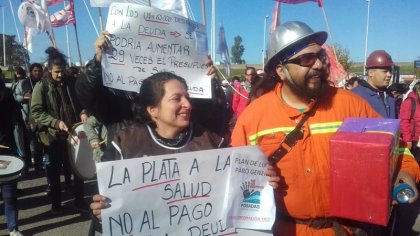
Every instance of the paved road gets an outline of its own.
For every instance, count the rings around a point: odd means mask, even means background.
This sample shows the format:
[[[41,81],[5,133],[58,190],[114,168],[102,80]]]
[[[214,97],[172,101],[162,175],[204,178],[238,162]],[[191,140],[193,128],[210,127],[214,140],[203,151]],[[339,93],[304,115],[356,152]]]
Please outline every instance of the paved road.
[[[90,225],[90,217],[88,213],[82,213],[74,209],[73,204],[74,197],[66,193],[62,193],[64,212],[62,215],[54,216],[50,214],[50,202],[49,197],[45,194],[46,184],[46,179],[42,173],[38,173],[30,170],[29,174],[20,181],[17,187],[22,190],[19,196],[19,230],[26,236],[37,235],[60,236],[86,236]],[[91,197],[97,187],[95,181],[85,181],[85,198],[87,202],[90,202]],[[0,235],[8,235],[4,213],[1,213],[0,218]],[[3,202],[1,202],[1,212],[3,212]]]

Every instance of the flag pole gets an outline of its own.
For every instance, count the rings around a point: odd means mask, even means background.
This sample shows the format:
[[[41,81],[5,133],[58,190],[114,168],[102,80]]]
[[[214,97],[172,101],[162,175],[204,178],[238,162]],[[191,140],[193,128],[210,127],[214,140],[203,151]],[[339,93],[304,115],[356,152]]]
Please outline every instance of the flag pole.
[[[46,31],[46,33],[51,43],[52,47],[57,48],[55,39],[54,38],[54,34],[52,29],[51,28],[51,33],[48,31]]]
[[[216,0],[212,0],[212,7],[211,24],[211,55],[213,62],[215,59],[215,40],[215,32],[216,34],[215,26],[216,22],[215,18],[216,12]]]
[[[65,25],[66,33],[67,48],[68,56],[68,62],[70,68],[71,66],[71,54],[70,49],[69,40],[68,25],[67,24]],[[66,1],[63,1],[64,9],[66,9]]]
[[[73,23],[75,31],[76,39],[77,46],[79,59],[80,64],[81,68],[83,65],[81,55],[79,42],[78,33],[76,25],[76,22],[74,25]]]
[[[5,37],[5,23],[4,10],[5,6],[0,6],[2,10],[2,18],[3,24],[2,22],[3,30],[2,36],[3,50],[3,66],[6,67],[6,54]]]
[[[366,74],[366,64],[367,52],[368,40],[369,26],[370,10],[370,0],[366,0],[368,4],[367,13],[366,31],[365,44],[364,61],[364,65],[363,76],[367,75]]]
[[[102,14],[101,7],[98,7],[99,20],[100,24],[100,31],[102,32],[104,27],[103,26],[103,19]]]
[[[16,22],[16,18],[14,13],[13,8],[11,1],[12,0],[9,0],[10,9],[12,14],[13,19],[16,32],[16,33],[18,37],[19,42],[22,43],[22,42],[18,29]]]
[[[16,32],[17,38],[18,36],[19,43],[23,44],[22,40],[19,33],[18,27],[17,27],[15,14],[13,10],[13,6],[11,0],[9,0],[9,3],[13,19]],[[25,64],[25,68],[28,73],[29,69],[29,52],[26,47],[26,52],[24,56]],[[25,45],[27,45],[26,37],[24,38],[25,42]],[[24,28],[24,34],[25,32],[25,26],[23,26]]]
[[[73,24],[75,32],[77,48],[78,49],[78,53],[80,65],[83,69],[83,65],[81,56],[79,40],[78,33],[76,25],[76,14],[74,8],[74,7],[73,5],[74,22]],[[89,13],[90,16],[90,13],[88,9],[85,1],[83,0],[83,2],[84,2],[87,9]],[[95,29],[97,32],[96,28],[95,26]],[[74,4],[74,2],[72,3]],[[92,18],[91,19],[92,21]]]
[[[206,26],[206,15],[205,8],[205,4],[204,0],[201,0],[202,12],[202,17],[203,25]]]
[[[266,52],[265,54],[266,48],[266,31],[267,19],[270,18],[266,15],[264,19],[264,25],[263,29],[264,27],[263,34],[263,40],[262,57],[262,69],[264,69],[265,61],[265,56]]]
[[[99,35],[99,33],[97,28],[96,27],[91,14],[89,9],[87,5],[85,0],[83,0],[83,2],[85,6],[90,19],[93,26],[97,34],[98,37]]]
[[[30,68],[29,61],[29,52],[28,48],[27,35],[28,33],[26,29],[26,26],[23,25],[24,31],[24,42],[26,46],[26,47],[23,48],[26,49],[25,57],[25,61],[26,71],[29,72],[29,66]]]
[[[65,26],[66,32],[66,38],[67,44],[68,58],[68,62],[70,68],[71,65],[71,54],[69,42],[69,36],[68,29],[68,25]]]
[[[333,36],[331,31],[329,25],[326,13],[324,8],[323,5],[321,7],[323,14],[324,19],[327,29],[329,37],[331,42],[333,53],[337,62],[338,62],[337,54],[335,48]]]
[[[54,31],[50,24],[50,28],[51,32],[50,32],[47,30],[45,31],[51,43],[54,48],[57,48],[56,42],[54,34]],[[49,25],[50,23],[49,13],[48,10],[48,6],[45,0],[41,2],[41,6],[46,12],[46,19],[48,22]],[[45,26],[44,27],[45,29]]]

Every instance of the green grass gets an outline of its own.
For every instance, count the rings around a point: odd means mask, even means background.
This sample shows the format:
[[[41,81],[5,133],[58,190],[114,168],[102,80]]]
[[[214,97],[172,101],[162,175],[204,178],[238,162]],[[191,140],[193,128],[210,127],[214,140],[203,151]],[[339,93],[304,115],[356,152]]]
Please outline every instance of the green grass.
[[[396,63],[400,68],[400,75],[407,74],[414,74],[414,64],[410,62],[399,62],[401,63]],[[361,63],[356,63],[350,68],[350,72],[353,73],[359,74],[363,74],[363,64]]]
[[[237,76],[241,77],[243,80],[244,70],[247,65],[248,66],[252,66],[256,68],[256,69],[260,69],[262,67],[261,64],[254,64],[250,65],[240,64],[236,64],[232,65],[231,73],[231,77],[236,75]],[[397,65],[400,66],[400,75],[409,74],[414,74],[414,64],[411,62],[398,62]],[[349,73],[363,74],[363,63],[354,63],[352,67],[350,69]],[[224,74],[223,66],[219,65],[218,67],[220,71]]]
[[[12,71],[8,71],[8,68],[6,67],[0,67],[2,70],[4,77],[5,75],[6,82],[13,82],[11,81],[13,77],[13,73]]]

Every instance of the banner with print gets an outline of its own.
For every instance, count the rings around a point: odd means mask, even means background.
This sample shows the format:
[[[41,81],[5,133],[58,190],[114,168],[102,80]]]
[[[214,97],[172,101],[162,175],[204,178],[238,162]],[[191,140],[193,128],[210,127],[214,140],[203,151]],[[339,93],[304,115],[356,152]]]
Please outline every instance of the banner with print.
[[[260,234],[256,231],[251,231],[243,229],[270,230],[275,218],[275,207],[273,191],[272,187],[268,185],[268,177],[264,174],[267,162],[261,150],[256,146],[245,146],[247,147],[230,148],[147,157],[108,162],[97,163],[97,168],[99,192],[109,199],[110,207],[101,211],[103,235],[221,235],[236,234],[236,227],[240,227],[244,231],[251,232],[247,235],[267,235],[267,232]]]

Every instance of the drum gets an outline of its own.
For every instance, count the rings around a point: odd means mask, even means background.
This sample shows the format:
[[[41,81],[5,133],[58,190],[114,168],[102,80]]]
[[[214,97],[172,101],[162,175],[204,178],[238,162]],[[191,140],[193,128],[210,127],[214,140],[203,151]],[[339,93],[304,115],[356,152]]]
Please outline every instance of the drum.
[[[74,125],[71,133],[73,137],[68,138],[70,157],[70,163],[75,174],[80,178],[84,180],[88,180],[96,178],[96,169],[95,162],[93,157],[94,151],[91,147],[83,127],[83,123],[78,123]]]
[[[0,155],[0,184],[8,183],[16,181],[20,178],[25,165],[23,161],[19,158],[17,157],[4,155]]]

